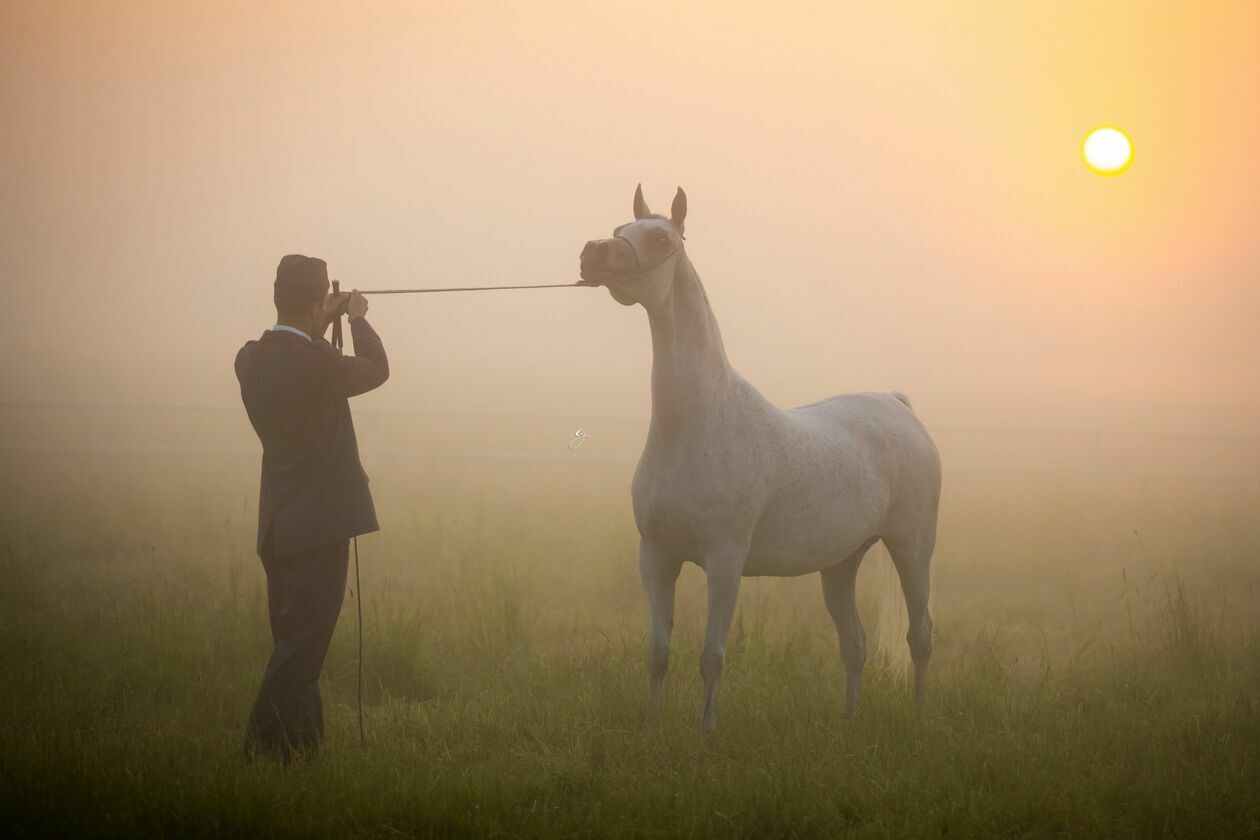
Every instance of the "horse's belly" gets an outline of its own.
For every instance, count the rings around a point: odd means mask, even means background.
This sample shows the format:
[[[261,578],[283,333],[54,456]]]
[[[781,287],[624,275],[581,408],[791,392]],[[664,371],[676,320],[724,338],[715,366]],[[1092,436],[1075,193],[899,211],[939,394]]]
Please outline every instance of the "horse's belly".
[[[795,576],[815,572],[836,564],[858,548],[873,535],[874,523],[866,521],[865,517],[833,516],[811,520],[769,515],[762,520],[754,532],[743,572],[744,576]]]
[[[745,577],[793,577],[814,572],[834,564],[834,560],[830,562],[824,562],[824,556],[831,557],[832,555],[816,551],[809,554],[784,551],[782,545],[772,548],[754,549],[749,552],[742,573]]]

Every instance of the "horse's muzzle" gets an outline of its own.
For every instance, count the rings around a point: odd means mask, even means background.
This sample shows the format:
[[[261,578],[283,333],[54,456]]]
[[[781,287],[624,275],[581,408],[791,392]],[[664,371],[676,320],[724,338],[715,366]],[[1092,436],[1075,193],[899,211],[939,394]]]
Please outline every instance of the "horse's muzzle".
[[[590,285],[599,285],[634,274],[635,270],[634,253],[625,241],[614,237],[609,239],[595,240],[587,242],[580,255],[580,277]]]

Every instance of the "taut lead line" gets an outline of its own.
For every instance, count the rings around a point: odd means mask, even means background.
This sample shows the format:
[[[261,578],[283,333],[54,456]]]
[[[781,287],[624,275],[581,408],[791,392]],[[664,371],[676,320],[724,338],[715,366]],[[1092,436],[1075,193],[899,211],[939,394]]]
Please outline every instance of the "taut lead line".
[[[596,284],[580,281],[575,283],[534,285],[488,286],[476,287],[459,287],[437,288],[407,289],[359,290],[359,294],[368,295],[401,294],[436,293],[532,289],[559,288],[592,287]]]

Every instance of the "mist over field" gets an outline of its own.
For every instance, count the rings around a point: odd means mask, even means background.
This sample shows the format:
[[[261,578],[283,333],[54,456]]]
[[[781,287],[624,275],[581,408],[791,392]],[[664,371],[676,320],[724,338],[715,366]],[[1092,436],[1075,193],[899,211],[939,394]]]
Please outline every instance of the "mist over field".
[[[1260,459],[1259,334],[1260,102],[1251,92],[1260,9],[1251,3],[789,4],[165,4],[10,3],[0,7],[1,282],[8,312],[0,397],[0,824],[21,834],[337,836],[1250,836],[1260,830]],[[242,764],[240,740],[269,648],[265,577],[255,549],[261,448],[242,407],[232,357],[275,322],[271,280],[284,253],[321,256],[344,289],[575,283],[581,247],[627,221],[636,183],[663,214],[679,184],[687,191],[686,250],[704,284],[733,366],[780,407],[853,391],[905,391],[941,453],[944,480],[932,577],[933,655],[927,704],[911,702],[905,607],[881,594],[898,584],[887,552],[872,549],[857,580],[869,660],[861,711],[844,716],[844,671],[817,577],[745,579],[727,651],[719,732],[701,734],[699,658],[706,613],[705,572],[684,567],[663,716],[646,714],[648,627],[629,484],[649,426],[652,347],[645,315],[595,288],[368,298],[392,368],[387,384],[350,402],[382,531],[358,538],[363,592],[352,580],[322,678],[330,748],[305,767]],[[1098,124],[1121,125],[1134,141],[1133,167],[1111,179],[1084,167],[1080,141]],[[366,745],[358,744],[355,614],[363,606]]]
[[[347,288],[574,282],[581,244],[628,220],[634,184],[663,212],[678,184],[690,195],[687,247],[714,304],[734,365],[780,404],[797,404],[839,391],[903,389],[934,423],[1087,425],[1240,432],[1260,420],[1252,373],[1260,354],[1254,225],[1260,182],[1260,107],[1239,81],[1256,76],[1257,9],[1250,3],[1132,5],[1073,3],[872,6],[867,4],[688,4],[652,11],[630,4],[267,4],[6,4],[0,65],[6,193],[0,271],[14,318],[7,334],[22,363],[5,366],[5,396],[235,401],[231,354],[273,322],[269,288],[279,256],[294,251],[319,255]],[[365,398],[365,405],[646,412],[649,349],[641,312],[623,312],[598,291],[377,300],[372,317],[397,362],[389,388]],[[1123,125],[1135,140],[1135,165],[1120,179],[1094,176],[1079,161],[1082,136],[1099,123]],[[45,353],[51,323],[62,339]]]

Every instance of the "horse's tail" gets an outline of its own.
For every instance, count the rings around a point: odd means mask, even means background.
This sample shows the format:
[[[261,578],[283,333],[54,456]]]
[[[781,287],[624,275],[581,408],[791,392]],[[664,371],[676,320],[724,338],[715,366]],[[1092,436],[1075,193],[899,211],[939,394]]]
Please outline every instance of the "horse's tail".
[[[908,681],[911,662],[909,649],[906,641],[909,628],[909,622],[902,592],[900,578],[888,550],[881,539],[878,545],[877,572],[877,612],[874,638],[874,656],[898,683]]]

